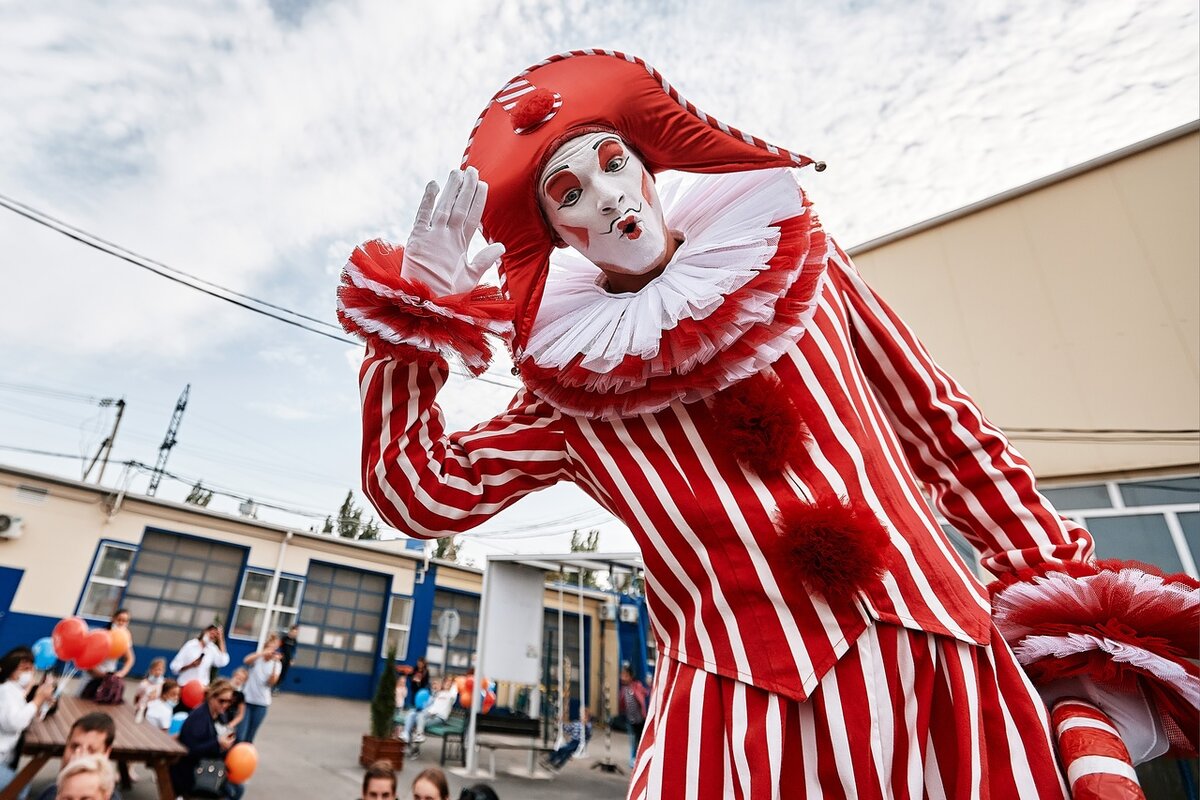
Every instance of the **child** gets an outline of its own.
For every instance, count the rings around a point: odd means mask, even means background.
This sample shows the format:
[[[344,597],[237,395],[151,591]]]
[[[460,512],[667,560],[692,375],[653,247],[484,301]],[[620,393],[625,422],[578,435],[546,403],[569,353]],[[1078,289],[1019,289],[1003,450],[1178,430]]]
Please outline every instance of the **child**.
[[[560,770],[570,758],[579,750],[582,743],[590,740],[592,731],[588,709],[582,708],[580,720],[567,722],[563,726],[564,738],[568,741],[549,755],[543,765],[555,771]]]
[[[166,659],[160,657],[152,660],[145,676],[138,686],[135,698],[135,708],[144,711],[150,702],[159,698],[165,677],[166,667]]]
[[[180,688],[176,681],[168,679],[163,681],[159,695],[147,704],[145,712],[145,719],[163,730],[170,730],[174,707],[178,704],[180,696]]]

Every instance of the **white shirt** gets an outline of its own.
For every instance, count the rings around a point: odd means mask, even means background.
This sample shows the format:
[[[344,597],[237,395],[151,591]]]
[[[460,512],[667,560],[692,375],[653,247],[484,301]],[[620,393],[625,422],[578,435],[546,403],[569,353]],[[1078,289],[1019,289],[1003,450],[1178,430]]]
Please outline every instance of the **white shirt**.
[[[37,712],[37,707],[31,702],[25,702],[26,688],[22,688],[15,680],[9,680],[0,685],[0,764],[8,762],[21,734],[29,725]]]
[[[202,643],[199,639],[194,638],[188,640],[180,649],[170,664],[170,670],[178,675],[178,682],[181,687],[193,680],[199,680],[204,687],[209,685],[210,670],[213,666],[220,668],[229,664],[229,655],[211,642]],[[199,657],[203,658],[197,666],[186,669],[183,668]]]
[[[253,662],[248,669],[248,678],[242,690],[246,702],[259,706],[270,706],[272,698],[272,688],[269,682],[272,677],[278,675],[282,666],[280,662],[267,658],[259,658]]]
[[[438,692],[432,701],[426,709],[426,713],[431,716],[435,716],[447,720],[458,697],[458,692],[452,689]]]
[[[173,705],[161,699],[155,699],[148,704],[145,713],[145,720],[164,730],[168,730],[171,725],[173,714]]]

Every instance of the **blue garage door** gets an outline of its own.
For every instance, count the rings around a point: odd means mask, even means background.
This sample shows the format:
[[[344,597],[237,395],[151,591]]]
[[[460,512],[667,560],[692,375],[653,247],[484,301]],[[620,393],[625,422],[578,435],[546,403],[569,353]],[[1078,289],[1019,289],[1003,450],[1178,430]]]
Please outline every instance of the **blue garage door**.
[[[370,676],[375,669],[383,614],[390,589],[388,576],[315,562],[309,568],[299,619],[300,628],[295,666]]]

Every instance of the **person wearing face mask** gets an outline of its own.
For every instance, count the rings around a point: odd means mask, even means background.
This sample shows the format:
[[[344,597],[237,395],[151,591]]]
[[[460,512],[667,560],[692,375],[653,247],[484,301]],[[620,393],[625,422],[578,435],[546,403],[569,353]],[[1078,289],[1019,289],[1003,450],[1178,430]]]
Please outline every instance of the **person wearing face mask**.
[[[192,680],[199,680],[204,687],[209,685],[212,667],[221,668],[230,663],[221,629],[215,625],[210,625],[195,638],[187,641],[180,649],[170,663],[170,670],[177,675],[177,682],[184,687]]]
[[[34,680],[34,662],[32,649],[22,646],[11,650],[0,659],[0,790],[11,783],[15,775],[19,754],[16,749],[21,735],[34,719],[42,705],[53,697],[55,686],[53,679],[47,675],[27,699]]]
[[[678,796],[686,775],[690,796],[768,798],[785,783],[800,797],[905,795],[1062,798],[1066,789],[1037,682],[1049,702],[1074,694],[1104,707],[1130,747],[1126,765],[1164,753],[1195,754],[1200,736],[1195,631],[1200,623],[1200,582],[1130,564],[1095,563],[1092,536],[1039,495],[1031,467],[863,278],[820,223],[797,175],[814,161],[727,126],[689,104],[645,61],[609,51],[575,51],[546,59],[505,83],[473,126],[460,169],[427,187],[405,247],[370,241],[352,253],[338,288],[338,320],[368,345],[360,374],[364,490],[386,522],[422,538],[449,536],[471,529],[531,492],[569,479],[627,525],[639,542],[659,656],[628,796],[649,799]],[[449,432],[436,401],[454,357],[479,376],[491,361],[489,335],[505,340],[522,384],[506,411],[464,432]],[[996,581],[989,592],[961,562],[941,529],[933,505],[972,541]],[[1115,658],[1134,640],[1162,670],[1155,679]],[[498,258],[501,288],[478,285]],[[467,246],[479,229],[488,243],[472,258]]]

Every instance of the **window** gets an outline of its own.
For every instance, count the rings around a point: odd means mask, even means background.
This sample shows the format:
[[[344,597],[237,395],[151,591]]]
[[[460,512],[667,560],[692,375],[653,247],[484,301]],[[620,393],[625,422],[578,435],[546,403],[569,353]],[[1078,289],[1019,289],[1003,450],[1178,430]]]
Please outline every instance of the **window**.
[[[108,620],[115,613],[128,582],[128,572],[137,548],[132,546],[102,542],[99,546],[96,558],[85,588],[78,612],[81,616]]]
[[[262,629],[262,623],[267,612],[268,600],[273,573],[259,570],[248,570],[244,576],[233,624],[229,634],[233,637],[257,640]],[[271,611],[271,619],[267,631],[284,631],[292,625],[298,613],[303,584],[303,579],[280,576]]]
[[[391,648],[395,647],[397,660],[406,660],[408,651],[409,633],[411,625],[413,602],[411,598],[393,594],[390,601],[385,637],[381,655],[385,657]]]
[[[370,675],[374,670],[380,645],[379,634],[389,590],[389,580],[385,575],[315,562],[311,562],[298,615],[300,627],[295,666]]]
[[[436,589],[434,599],[434,606],[427,645],[426,657],[434,673],[461,675],[473,664],[480,607],[480,597],[476,595]],[[450,641],[443,644],[438,632],[438,625],[443,612],[452,609],[458,613],[460,621],[459,633]]]
[[[214,623],[224,628],[237,591],[245,550],[235,546],[158,531],[148,530],[144,535],[139,553],[132,567],[124,602],[132,617],[130,628],[134,645],[174,651],[205,627]]]
[[[1058,512],[1074,519],[1087,528],[1095,540],[1097,557],[1135,560],[1151,564],[1169,573],[1182,572],[1198,577],[1197,566],[1200,560],[1200,477],[1195,475],[1101,483],[1043,490]]]

